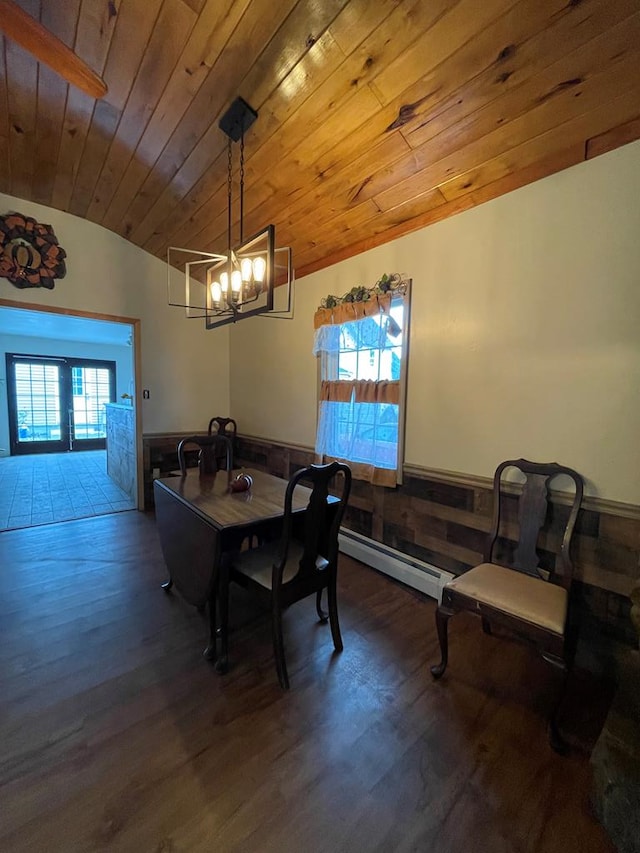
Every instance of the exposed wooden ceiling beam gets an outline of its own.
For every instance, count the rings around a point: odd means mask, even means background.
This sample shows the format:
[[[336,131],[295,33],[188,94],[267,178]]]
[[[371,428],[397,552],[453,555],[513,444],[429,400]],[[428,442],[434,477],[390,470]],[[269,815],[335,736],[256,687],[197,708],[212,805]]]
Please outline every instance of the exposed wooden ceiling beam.
[[[71,49],[11,0],[0,0],[0,28],[4,34],[53,70],[69,83],[75,86],[94,98],[100,99],[107,93],[107,86],[97,73],[75,54]]]

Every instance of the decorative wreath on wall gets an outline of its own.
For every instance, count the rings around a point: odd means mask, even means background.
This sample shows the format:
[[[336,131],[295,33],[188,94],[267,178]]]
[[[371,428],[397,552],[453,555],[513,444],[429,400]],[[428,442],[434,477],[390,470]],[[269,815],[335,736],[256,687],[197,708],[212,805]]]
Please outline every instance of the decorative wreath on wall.
[[[18,213],[10,213],[0,217],[0,276],[8,279],[11,283],[20,288],[39,287],[54,289],[54,279],[62,278],[66,275],[65,250],[61,248],[51,226],[37,223],[34,219]]]

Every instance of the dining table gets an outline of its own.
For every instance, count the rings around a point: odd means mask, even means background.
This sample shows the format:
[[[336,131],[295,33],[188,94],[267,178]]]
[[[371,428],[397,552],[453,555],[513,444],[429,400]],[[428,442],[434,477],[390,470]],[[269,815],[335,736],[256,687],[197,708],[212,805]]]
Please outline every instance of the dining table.
[[[203,654],[214,663],[218,672],[226,672],[228,665],[228,629],[225,616],[227,608],[221,608],[223,617],[218,629],[216,601],[222,571],[228,571],[228,562],[236,552],[257,542],[279,537],[282,527],[287,480],[256,469],[242,469],[242,473],[251,477],[252,485],[247,491],[233,491],[231,472],[221,470],[213,474],[203,474],[196,468],[189,468],[183,474],[154,479],[154,493],[156,520],[162,551],[170,579],[161,585],[166,592],[175,587],[188,603],[200,609],[209,608],[209,640]],[[295,515],[303,514],[307,508],[312,489],[299,485],[293,493],[292,510]]]

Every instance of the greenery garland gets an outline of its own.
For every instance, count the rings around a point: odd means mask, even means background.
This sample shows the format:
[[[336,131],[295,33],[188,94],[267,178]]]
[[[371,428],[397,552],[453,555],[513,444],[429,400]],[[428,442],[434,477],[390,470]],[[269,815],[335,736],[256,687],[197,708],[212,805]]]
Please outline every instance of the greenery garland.
[[[372,297],[393,292],[404,292],[406,288],[406,280],[404,276],[398,273],[389,274],[385,273],[381,277],[372,287],[356,286],[340,297],[331,294],[321,300],[321,308],[325,308],[330,309],[344,303],[349,303],[369,301]]]

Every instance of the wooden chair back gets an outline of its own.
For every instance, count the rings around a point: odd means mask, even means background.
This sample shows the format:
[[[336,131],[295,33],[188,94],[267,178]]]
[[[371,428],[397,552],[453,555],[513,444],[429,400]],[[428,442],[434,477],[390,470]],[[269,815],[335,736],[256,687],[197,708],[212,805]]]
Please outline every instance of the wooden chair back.
[[[214,434],[225,435],[233,441],[235,440],[237,433],[237,426],[236,421],[232,418],[218,416],[214,416],[210,421],[208,427],[208,434],[210,435]]]
[[[484,554],[485,562],[505,562],[501,559],[495,560],[496,545],[501,537],[509,494],[505,487],[505,472],[509,469],[518,469],[526,478],[519,496],[517,513],[518,535],[510,567],[531,575],[555,582],[568,589],[572,581],[573,567],[570,552],[571,541],[583,494],[583,479],[575,470],[555,463],[536,463],[523,459],[503,461],[495,471],[493,486],[493,519]],[[554,506],[553,535],[560,536],[560,546],[555,557],[555,564],[547,571],[541,565],[539,546],[540,533],[550,513],[550,483],[560,477],[570,478],[574,486],[573,498],[569,509],[563,506]]]
[[[326,561],[328,571],[336,571],[338,552],[338,534],[351,489],[351,471],[348,465],[336,461],[325,465],[311,465],[298,471],[290,478],[285,496],[283,529],[279,562],[274,568],[274,590],[282,580],[282,572],[287,560],[290,545],[294,539],[302,545],[299,569],[293,582],[302,583],[307,579],[318,576],[318,561]],[[292,502],[294,491],[299,484],[310,485],[312,489],[307,510],[304,514],[301,524],[297,524],[292,511]],[[336,501],[328,502],[330,494],[336,497]]]
[[[223,435],[212,434],[214,435],[196,435],[183,438],[179,443],[177,447],[178,462],[180,467],[180,473],[185,476],[187,469],[185,450],[190,445],[195,445],[200,448],[198,460],[200,473],[204,475],[213,474],[222,469],[231,472],[232,464],[232,447],[230,439]]]
[[[229,417],[215,416],[209,421],[208,430],[208,435],[218,435],[225,436],[230,439],[232,448],[231,464],[233,467],[234,461],[234,457],[237,450],[237,425],[235,420]]]

